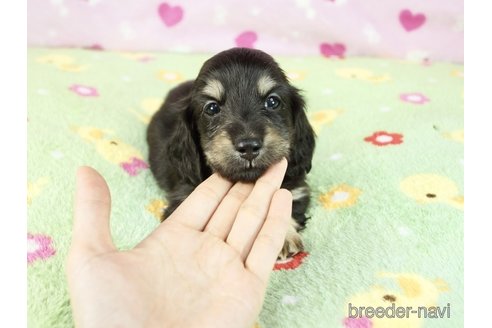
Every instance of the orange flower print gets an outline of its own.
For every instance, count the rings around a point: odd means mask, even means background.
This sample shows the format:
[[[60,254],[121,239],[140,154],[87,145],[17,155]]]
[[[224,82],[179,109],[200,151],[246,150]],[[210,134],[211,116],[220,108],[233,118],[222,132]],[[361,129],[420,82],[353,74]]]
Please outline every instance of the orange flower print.
[[[321,195],[319,199],[324,207],[331,210],[334,209],[342,208],[351,206],[355,204],[361,192],[359,189],[350,186],[345,184],[341,184],[334,187],[328,192]]]

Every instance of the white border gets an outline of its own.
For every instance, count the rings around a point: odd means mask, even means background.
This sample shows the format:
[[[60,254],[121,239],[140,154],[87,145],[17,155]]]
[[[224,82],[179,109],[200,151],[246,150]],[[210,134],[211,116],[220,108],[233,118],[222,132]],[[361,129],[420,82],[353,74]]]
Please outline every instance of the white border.
[[[0,174],[1,180],[1,213],[2,227],[1,231],[2,263],[0,286],[2,293],[0,299],[2,326],[12,326],[20,327],[27,326],[27,307],[26,303],[27,293],[26,231],[27,209],[26,199],[27,179],[27,128],[26,119],[27,115],[26,88],[26,36],[27,32],[26,21],[26,1],[10,1],[0,3],[0,17],[2,24],[0,35],[2,46],[0,61],[0,87],[2,99],[1,106],[0,132],[1,148]]]
[[[465,327],[485,327],[488,323],[491,290],[490,283],[492,276],[491,263],[492,217],[492,118],[492,47],[490,43],[492,27],[490,16],[492,9],[491,3],[484,1],[478,2],[466,2],[465,15],[465,144]]]
[[[481,327],[487,322],[490,288],[490,281],[492,274],[490,268],[492,230],[491,226],[492,184],[492,121],[491,117],[492,107],[492,54],[490,37],[492,26],[489,15],[492,11],[491,5],[483,1],[473,3],[473,8],[468,1],[465,7],[465,53],[466,57],[465,114],[466,145],[465,150],[465,264],[465,289],[466,293],[465,320],[467,327]],[[2,311],[2,323],[13,323],[17,326],[26,326],[26,222],[26,107],[26,1],[11,1],[0,4],[2,19],[1,39],[4,46],[2,52],[0,82],[3,97],[0,135],[2,142],[1,176],[2,180],[2,244],[4,248],[1,275],[0,289],[2,293],[0,300]]]

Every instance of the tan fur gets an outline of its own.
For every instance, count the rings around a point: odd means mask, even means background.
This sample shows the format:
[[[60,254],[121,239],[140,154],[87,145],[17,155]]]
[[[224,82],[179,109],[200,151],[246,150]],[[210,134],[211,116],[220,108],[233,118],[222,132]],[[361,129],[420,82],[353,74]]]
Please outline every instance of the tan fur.
[[[228,165],[228,160],[232,157],[239,157],[235,148],[227,133],[223,131],[212,138],[209,144],[203,145],[205,154],[206,154],[209,165],[223,167]],[[277,158],[287,157],[289,153],[289,141],[283,139],[276,131],[269,127],[267,127],[263,147],[261,151],[265,153],[265,156]],[[256,159],[252,163],[254,167],[257,163]],[[245,168],[247,167],[248,163],[244,161]]]
[[[266,96],[269,91],[276,85],[276,82],[270,77],[266,75],[263,75],[258,81],[257,87],[260,94],[260,95],[265,96]]]
[[[221,100],[224,94],[224,88],[221,82],[215,79],[211,79],[213,80],[208,80],[206,85],[203,90],[203,94],[207,95],[216,100]]]
[[[283,139],[275,130],[270,127],[267,127],[265,136],[264,141],[264,148],[267,149],[268,153],[276,157],[287,157],[289,153],[290,141]]]
[[[209,144],[205,146],[204,150],[207,156],[207,160],[211,166],[222,166],[226,165],[226,158],[232,154],[236,153],[234,146],[231,141],[227,133],[224,131],[214,136]]]
[[[301,251],[304,249],[302,240],[300,235],[297,231],[298,225],[296,221],[292,218],[291,218],[284,245],[278,257],[280,260],[284,260]]]

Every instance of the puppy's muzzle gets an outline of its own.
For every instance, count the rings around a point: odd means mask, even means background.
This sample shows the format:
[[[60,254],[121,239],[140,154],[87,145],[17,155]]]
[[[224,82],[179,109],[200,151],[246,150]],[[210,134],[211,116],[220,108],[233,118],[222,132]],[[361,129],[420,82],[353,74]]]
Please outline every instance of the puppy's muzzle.
[[[238,153],[239,153],[240,157],[249,161],[251,161],[257,157],[258,156],[263,145],[261,140],[257,138],[245,138],[247,139],[242,139],[238,140],[235,144],[235,148]]]

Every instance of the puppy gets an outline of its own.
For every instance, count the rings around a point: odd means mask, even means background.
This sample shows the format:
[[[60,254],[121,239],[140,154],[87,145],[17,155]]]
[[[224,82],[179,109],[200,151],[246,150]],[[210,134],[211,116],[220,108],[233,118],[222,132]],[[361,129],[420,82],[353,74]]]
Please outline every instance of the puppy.
[[[293,196],[293,217],[280,258],[284,259],[302,250],[303,245],[298,231],[304,228],[306,221],[305,212],[309,204],[310,192],[306,181],[306,174],[310,171],[315,142],[315,136],[305,113],[305,103],[298,89],[290,85],[284,73],[271,56],[261,51],[244,48],[235,48],[219,53],[205,62],[195,80],[182,83],[170,91],[160,109],[153,117],[148,127],[147,136],[150,168],[159,186],[166,191],[169,204],[162,219],[169,216],[192,191],[198,185],[214,172],[234,182],[238,181],[253,182],[270,166],[284,157],[288,158],[288,166],[282,187],[291,191]]]

